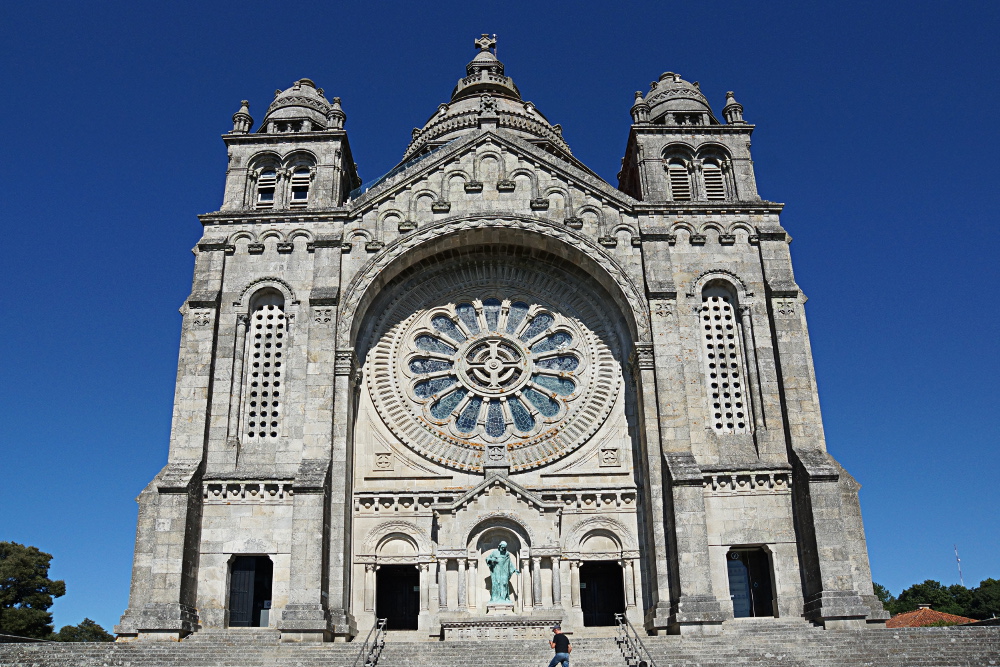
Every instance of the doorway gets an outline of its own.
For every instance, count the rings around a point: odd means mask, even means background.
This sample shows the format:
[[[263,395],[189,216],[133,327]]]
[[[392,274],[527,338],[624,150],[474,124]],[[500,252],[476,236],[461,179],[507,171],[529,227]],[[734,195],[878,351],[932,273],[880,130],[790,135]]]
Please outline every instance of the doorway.
[[[625,613],[624,579],[621,565],[614,561],[583,562],[580,568],[580,598],[585,627],[615,626],[615,613]]]
[[[753,549],[730,549],[727,558],[727,564],[730,593],[733,605],[734,618],[751,617],[774,616],[771,568],[769,554],[760,548]]]
[[[418,624],[420,588],[419,571],[415,565],[381,565],[376,573],[376,617],[387,619],[387,630],[418,630]]]
[[[237,556],[231,563],[229,607],[229,627],[268,627],[272,595],[273,564],[267,556]]]

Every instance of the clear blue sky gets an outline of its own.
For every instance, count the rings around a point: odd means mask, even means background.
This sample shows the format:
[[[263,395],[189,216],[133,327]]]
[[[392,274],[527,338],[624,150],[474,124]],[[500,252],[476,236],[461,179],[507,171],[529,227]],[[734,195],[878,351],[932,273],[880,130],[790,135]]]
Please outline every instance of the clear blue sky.
[[[0,405],[0,538],[35,545],[54,555],[52,574],[66,580],[68,592],[54,607],[57,627],[91,617],[110,630],[126,606],[138,493],[165,462],[180,326],[177,310],[190,288],[193,246],[201,234],[196,215],[219,207],[227,158],[220,136],[244,98],[259,121],[275,90],[306,76],[343,101],[351,143],[364,180],[372,181],[399,161],[411,134],[451,93],[481,31],[499,34],[499,54],[524,95],[563,129],[574,154],[613,184],[626,143],[632,94],[669,69],[699,82],[718,113],[727,90],[734,90],[755,130],[753,151],[761,194],[787,204],[782,221],[791,234],[797,279],[810,299],[807,309],[830,451],[859,479],[874,578],[895,592],[924,578],[958,582],[952,544],[960,546],[967,586],[1000,574],[998,516],[998,356],[997,253],[1000,2],[673,2],[559,3],[5,2],[0,10],[4,124],[0,165],[5,349]]]

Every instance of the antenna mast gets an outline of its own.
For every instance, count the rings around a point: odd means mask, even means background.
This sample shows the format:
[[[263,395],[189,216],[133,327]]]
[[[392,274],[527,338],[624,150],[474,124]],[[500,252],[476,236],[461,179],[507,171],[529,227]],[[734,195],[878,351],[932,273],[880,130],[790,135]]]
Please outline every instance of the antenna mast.
[[[957,548],[957,544],[954,545],[955,555],[960,579],[960,583],[964,588],[964,579],[962,574],[961,561]]]

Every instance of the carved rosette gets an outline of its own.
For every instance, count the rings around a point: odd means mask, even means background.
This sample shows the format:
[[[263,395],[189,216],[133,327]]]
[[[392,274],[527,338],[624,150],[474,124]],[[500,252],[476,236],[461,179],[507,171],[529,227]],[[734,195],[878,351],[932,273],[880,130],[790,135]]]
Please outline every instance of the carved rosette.
[[[621,388],[620,369],[607,343],[612,327],[603,310],[581,295],[578,285],[526,266],[511,267],[497,263],[443,272],[393,301],[384,320],[386,330],[369,354],[368,388],[382,420],[405,444],[430,459],[463,470],[482,470],[486,453],[504,447],[513,471],[542,466],[573,451],[589,438],[606,419]]]

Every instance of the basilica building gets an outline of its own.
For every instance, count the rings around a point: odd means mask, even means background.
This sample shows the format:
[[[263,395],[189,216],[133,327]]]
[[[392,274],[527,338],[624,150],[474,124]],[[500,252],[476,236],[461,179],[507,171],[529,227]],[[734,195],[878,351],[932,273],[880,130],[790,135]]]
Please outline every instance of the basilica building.
[[[668,71],[635,96],[618,185],[608,184],[575,158],[559,127],[522,96],[485,34],[449,97],[416,129],[393,171],[365,185],[357,175],[341,100],[304,78],[276,94],[257,128],[245,100],[223,138],[229,155],[220,210],[202,215],[192,290],[185,302],[168,463],[141,493],[130,602],[116,630],[121,639],[172,639],[229,628],[270,628],[285,641],[341,641],[367,632],[377,618],[388,618],[388,630],[426,639],[539,637],[556,621],[576,631],[613,624],[617,613],[650,633],[713,634],[744,617],[803,620],[832,629],[880,623],[887,617],[873,591],[855,480],[826,451],[802,294],[794,278],[780,204],[759,197],[743,108],[729,92],[718,116],[696,84]]]

